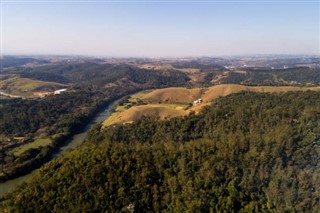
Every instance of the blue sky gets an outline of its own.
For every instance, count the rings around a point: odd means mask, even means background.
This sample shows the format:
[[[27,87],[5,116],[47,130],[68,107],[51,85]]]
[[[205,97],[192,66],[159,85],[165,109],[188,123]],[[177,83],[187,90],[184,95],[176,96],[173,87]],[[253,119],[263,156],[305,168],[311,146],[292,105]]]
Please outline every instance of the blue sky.
[[[294,2],[290,1],[238,2],[233,1],[191,2],[166,1],[162,2],[131,1],[121,2],[89,2],[79,1],[75,2],[33,1],[18,1],[2,0],[2,50],[4,54],[69,54],[103,56],[143,56],[155,57],[162,56],[215,56],[253,54],[319,54],[319,2],[313,1],[307,1]]]

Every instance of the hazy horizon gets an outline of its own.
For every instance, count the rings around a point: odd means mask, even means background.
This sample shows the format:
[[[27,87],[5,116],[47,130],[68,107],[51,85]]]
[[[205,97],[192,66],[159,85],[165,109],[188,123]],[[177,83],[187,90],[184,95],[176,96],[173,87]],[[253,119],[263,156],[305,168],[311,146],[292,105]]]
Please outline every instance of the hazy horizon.
[[[161,2],[131,1],[120,2],[112,1],[96,2],[78,1],[57,2],[49,1],[16,1],[2,0],[2,24],[1,31],[2,41],[1,50],[3,55],[67,55],[105,57],[203,57],[263,55],[320,55],[319,28],[319,1],[302,2],[248,1],[233,1],[189,2],[169,1]]]
[[[40,57],[38,58],[44,57],[42,58],[49,57],[54,57],[69,58],[67,57],[73,58],[71,57],[78,58],[76,57],[83,58],[105,58],[124,59],[135,58],[140,59],[138,58],[145,59],[186,59],[191,58],[189,59],[196,58],[224,58],[253,57],[251,58],[258,57],[256,58],[263,57],[270,58],[274,57],[285,58],[306,57],[320,57],[320,54],[258,54],[260,53],[252,54],[248,54],[226,55],[206,55],[184,56],[129,56],[131,55],[126,56],[122,56],[102,55],[96,55],[74,54],[22,54],[17,53],[8,54],[5,53],[1,56],[6,57],[36,57],[34,58]]]

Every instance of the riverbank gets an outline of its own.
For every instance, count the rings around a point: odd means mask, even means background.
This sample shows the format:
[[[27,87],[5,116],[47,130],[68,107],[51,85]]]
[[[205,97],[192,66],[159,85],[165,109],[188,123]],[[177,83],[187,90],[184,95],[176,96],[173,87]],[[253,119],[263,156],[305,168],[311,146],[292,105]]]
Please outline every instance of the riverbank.
[[[28,180],[37,169],[46,163],[50,162],[53,159],[67,152],[69,149],[74,148],[82,143],[87,133],[92,126],[105,120],[109,115],[114,106],[118,103],[121,98],[111,101],[107,101],[106,104],[102,105],[96,110],[94,111],[92,116],[88,123],[85,124],[76,134],[70,135],[59,142],[55,148],[48,150],[47,157],[39,161],[35,161],[35,164],[9,178],[4,182],[0,183],[0,195],[1,195],[12,190],[19,185],[24,182]],[[103,110],[103,106],[105,107]]]

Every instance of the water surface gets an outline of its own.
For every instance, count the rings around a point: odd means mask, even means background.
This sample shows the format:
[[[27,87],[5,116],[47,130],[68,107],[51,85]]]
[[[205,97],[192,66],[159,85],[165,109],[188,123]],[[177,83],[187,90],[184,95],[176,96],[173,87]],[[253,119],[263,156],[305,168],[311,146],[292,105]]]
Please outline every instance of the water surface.
[[[110,103],[102,112],[97,114],[85,128],[79,133],[74,135],[71,140],[63,145],[59,150],[54,153],[52,158],[50,161],[57,157],[62,155],[66,153],[69,150],[81,144],[85,138],[87,133],[92,126],[99,123],[103,122],[110,114],[111,113],[111,109],[118,103],[120,99],[119,99]],[[37,169],[36,169],[31,172],[30,173],[2,183],[0,183],[0,195],[1,195],[12,190],[18,186],[19,185],[27,181],[36,173]]]

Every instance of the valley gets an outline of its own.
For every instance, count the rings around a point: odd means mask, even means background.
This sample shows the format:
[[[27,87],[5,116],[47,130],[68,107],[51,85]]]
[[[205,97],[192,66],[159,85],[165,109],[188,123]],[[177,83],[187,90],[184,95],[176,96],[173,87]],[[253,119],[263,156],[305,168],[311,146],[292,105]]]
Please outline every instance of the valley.
[[[108,105],[104,110],[96,115],[80,132],[73,135],[68,141],[64,141],[63,145],[60,145],[58,149],[54,150],[54,152],[50,153],[50,160],[52,160],[67,153],[71,150],[82,144],[86,137],[87,133],[93,126],[102,122],[109,116],[112,109],[117,103],[120,100],[116,100]],[[0,183],[0,196],[13,190],[23,183],[31,180],[32,178],[39,169],[35,169],[25,174],[20,176],[9,180],[2,183]],[[10,152],[15,152],[12,154],[21,154],[25,151],[31,148],[36,148],[45,146],[52,142],[48,137],[43,139],[38,139],[34,142],[28,143],[22,146],[18,146]]]
[[[22,78],[16,75],[1,75],[0,73],[0,91],[1,91],[0,95],[9,96],[13,98],[17,98],[21,97],[25,98],[40,97],[44,97],[45,95],[54,94],[54,91],[60,89],[65,88],[68,86],[67,85],[59,83],[43,81],[30,79],[28,78]]]
[[[243,209],[250,212],[259,209],[267,212],[295,210],[317,209],[317,187],[320,183],[318,177],[319,131],[319,92],[311,91],[281,93],[261,93],[247,92],[237,93],[217,99],[215,106],[204,108],[198,115],[193,114],[162,121],[151,119],[145,119],[126,125],[119,125],[101,130],[101,124],[94,127],[87,134],[86,143],[45,165],[36,173],[28,184],[22,185],[15,191],[0,198],[0,207],[6,211],[28,209],[43,211],[47,209],[59,209],[79,211],[84,208],[96,211],[120,211],[133,203],[136,210],[166,211],[171,204],[174,212],[200,209],[204,211]],[[292,195],[292,191],[304,187],[312,189]],[[98,200],[102,205],[95,205]]]
[[[320,213],[320,79],[319,0],[150,0],[0,0],[0,209],[1,213],[196,213]]]
[[[257,208],[267,212],[303,211],[317,210],[318,167],[319,143],[320,82],[317,58],[306,60],[309,64],[301,66],[304,60],[287,60],[240,58],[228,59],[216,58],[164,59],[105,59],[62,57],[50,57],[39,59],[10,57],[0,75],[0,183],[0,209],[7,211],[45,211],[49,208],[54,211],[79,211],[84,210],[120,212],[132,204],[136,210],[180,212],[201,210],[207,212],[222,209],[227,210],[252,211]],[[98,113],[105,109],[109,111],[101,117]],[[302,193],[301,188],[309,189]],[[99,120],[91,123],[98,116]],[[273,67],[264,66],[271,63]]]

